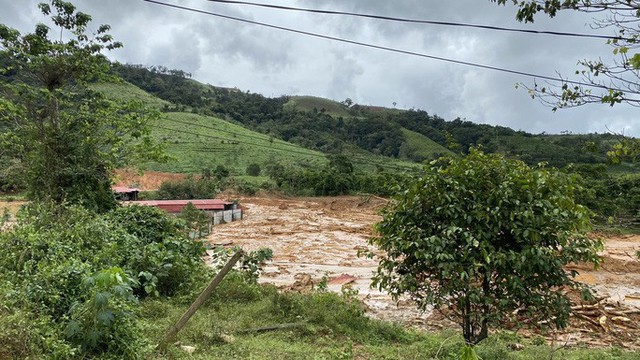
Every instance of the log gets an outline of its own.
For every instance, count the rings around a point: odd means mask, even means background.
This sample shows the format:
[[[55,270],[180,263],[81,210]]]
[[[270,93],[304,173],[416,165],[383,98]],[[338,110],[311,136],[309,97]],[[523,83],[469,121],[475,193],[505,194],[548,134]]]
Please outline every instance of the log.
[[[277,330],[296,328],[302,327],[306,325],[307,324],[303,322],[301,323],[288,323],[278,324],[267,326],[252,328],[240,330],[239,329],[238,333],[242,333],[261,332]]]
[[[218,274],[214,277],[210,283],[202,292],[189,308],[176,323],[167,330],[163,338],[155,349],[165,350],[168,344],[186,324],[193,315],[204,303],[211,295],[216,287],[217,287],[239,259],[240,259],[243,254],[243,250],[240,250],[227,262]]]

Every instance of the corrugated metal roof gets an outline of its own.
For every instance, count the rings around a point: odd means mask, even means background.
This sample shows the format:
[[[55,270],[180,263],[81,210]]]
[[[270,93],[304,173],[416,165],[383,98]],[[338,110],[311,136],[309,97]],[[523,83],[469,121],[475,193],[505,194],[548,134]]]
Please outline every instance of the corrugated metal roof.
[[[224,210],[225,207],[233,205],[235,203],[216,199],[195,199],[193,200],[160,200],[138,201],[125,202],[126,205],[135,205],[152,206],[157,207],[168,212],[180,212],[184,206],[185,206],[190,202],[198,209],[207,211],[216,210]]]

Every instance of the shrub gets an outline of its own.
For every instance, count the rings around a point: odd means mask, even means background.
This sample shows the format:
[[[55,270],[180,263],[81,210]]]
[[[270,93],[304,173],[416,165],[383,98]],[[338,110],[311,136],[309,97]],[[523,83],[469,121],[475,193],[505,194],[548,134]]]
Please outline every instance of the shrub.
[[[250,176],[259,176],[261,172],[261,169],[259,165],[255,163],[251,163],[253,164],[248,165],[246,170],[246,174]]]
[[[590,226],[590,212],[575,199],[580,188],[573,176],[542,167],[532,168],[520,161],[510,160],[500,155],[488,155],[472,148],[465,159],[444,160],[441,164],[436,163],[417,181],[384,210],[382,222],[377,225],[379,236],[370,241],[386,253],[380,262],[374,284],[388,291],[395,297],[406,294],[412,297],[421,309],[431,306],[448,309],[461,326],[466,343],[473,346],[488,336],[488,328],[513,320],[510,314],[517,308],[531,320],[549,320],[549,326],[565,327],[570,311],[570,301],[561,290],[565,288],[584,288],[574,280],[576,273],[564,269],[564,265],[574,262],[600,263],[597,253],[602,243],[587,236]]]
[[[123,358],[137,358],[137,351],[141,344],[139,333],[135,321],[134,306],[138,300],[133,296],[132,285],[136,284],[135,280],[131,279],[119,268],[116,267],[100,271],[86,278],[83,283],[84,301],[75,303],[70,310],[71,319],[66,325],[65,334],[73,343],[80,346],[84,353],[107,353]]]
[[[132,311],[135,305],[135,296],[170,295],[183,290],[188,290],[195,275],[205,269],[202,259],[204,248],[202,243],[188,239],[182,222],[157,209],[149,207],[135,207],[118,208],[104,215],[95,214],[79,206],[53,206],[46,204],[31,204],[18,213],[16,225],[0,235],[0,297],[2,305],[13,310],[8,313],[0,307],[0,317],[7,317],[8,324],[15,327],[14,335],[26,342],[25,346],[8,341],[8,332],[0,332],[0,342],[5,342],[18,354],[45,354],[51,348],[63,358],[73,357],[74,347],[64,341],[63,328],[72,343],[78,346],[82,353],[98,353],[107,351],[120,357],[134,357],[139,340]],[[24,313],[28,315],[35,325],[27,324]]]
[[[166,181],[161,184],[156,196],[160,199],[181,199],[185,200],[194,199],[199,199],[214,198],[219,191],[219,184],[217,180],[210,178],[202,178],[196,179],[190,174],[185,180],[176,180]]]

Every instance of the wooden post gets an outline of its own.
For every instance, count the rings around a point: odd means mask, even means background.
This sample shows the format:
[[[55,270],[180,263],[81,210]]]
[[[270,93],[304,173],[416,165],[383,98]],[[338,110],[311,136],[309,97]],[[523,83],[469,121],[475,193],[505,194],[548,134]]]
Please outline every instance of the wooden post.
[[[243,251],[239,250],[224,266],[218,274],[214,278],[177,322],[167,330],[163,338],[158,345],[156,349],[165,349],[167,345],[187,323],[192,316],[204,303],[211,295],[214,289],[220,284],[223,279],[241,257],[243,255]]]

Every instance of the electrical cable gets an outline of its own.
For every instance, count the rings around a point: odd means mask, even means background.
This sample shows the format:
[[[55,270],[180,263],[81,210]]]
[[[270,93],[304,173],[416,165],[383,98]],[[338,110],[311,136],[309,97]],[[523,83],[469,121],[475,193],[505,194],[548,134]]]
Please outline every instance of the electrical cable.
[[[540,79],[568,84],[622,92],[636,95],[640,95],[640,91],[624,90],[608,87],[604,85],[565,79],[544,75],[536,74],[489,65],[476,63],[437,56],[406,50],[399,49],[331,36],[280,26],[212,12],[163,2],[154,0],[143,0],[143,1],[167,7],[198,13],[212,16],[251,24],[280,30],[313,37],[335,41],[386,51],[425,58],[450,63],[500,72],[528,77],[536,79]]]
[[[365,18],[388,21],[445,26],[475,28],[498,31],[522,33],[541,35],[546,35],[572,37],[589,38],[615,40],[634,41],[633,39],[616,36],[593,34],[538,30],[533,30],[486,25],[478,24],[443,21],[412,19],[370,14],[341,11],[306,8],[278,5],[250,2],[246,1],[224,0],[204,0],[209,2],[227,4],[253,6],[281,10],[333,15],[340,15]]]
[[[325,159],[327,158],[326,155],[323,155],[299,151],[279,149],[263,145],[235,140],[230,140],[231,141],[246,145],[258,147],[267,149],[273,152],[281,152],[294,153],[303,155],[311,157],[315,157]],[[201,136],[207,138],[211,138],[221,140],[229,140],[215,136],[206,134],[202,134],[194,132],[169,128],[160,125],[150,124],[150,126],[175,133],[180,133],[197,136]],[[382,164],[377,162],[371,161],[354,161],[355,163],[364,164],[375,165],[379,165],[385,167],[404,170],[416,170],[416,168],[398,165]],[[172,119],[166,118],[164,120],[173,121]],[[195,124],[190,124],[195,126],[199,126],[201,125]],[[205,150],[200,152],[206,152]]]
[[[244,137],[258,140],[269,141],[269,140],[262,137],[245,134],[238,133],[228,130],[218,128],[208,125],[198,124],[187,122],[185,122],[178,120],[164,117],[168,120],[177,123],[182,123],[187,125],[200,126],[200,127],[212,130],[217,131],[228,133],[236,136],[240,136]],[[277,143],[284,146],[298,147],[300,146],[278,139],[274,138],[274,142],[278,141]],[[265,138],[271,136],[265,134]]]

